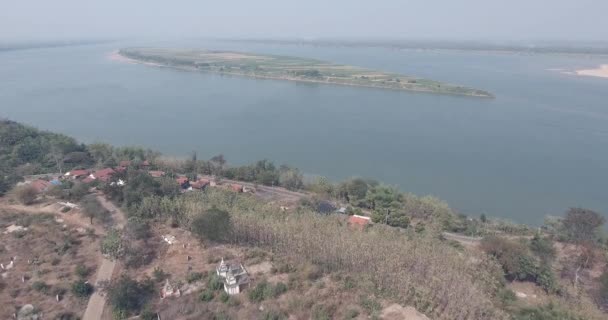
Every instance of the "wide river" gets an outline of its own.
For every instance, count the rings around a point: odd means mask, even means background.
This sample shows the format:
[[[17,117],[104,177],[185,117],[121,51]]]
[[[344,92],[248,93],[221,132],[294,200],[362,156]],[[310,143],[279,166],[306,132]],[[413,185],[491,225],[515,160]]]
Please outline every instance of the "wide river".
[[[380,48],[345,48],[191,41],[179,43],[124,43],[0,52],[0,116],[73,136],[84,142],[102,141],[118,145],[139,145],[157,149],[168,155],[184,156],[196,149],[200,159],[223,153],[231,164],[242,164],[265,158],[298,167],[307,173],[323,175],[335,180],[355,176],[372,177],[412,193],[437,195],[461,212],[474,215],[483,213],[525,223],[540,224],[545,215],[561,214],[570,206],[581,206],[608,213],[608,80],[567,75],[555,70],[597,66],[608,59],[551,55],[534,55],[392,50]],[[497,99],[484,99],[254,79],[162,69],[113,61],[107,57],[115,48],[146,44],[236,50],[307,57],[413,75],[480,88],[494,93]]]

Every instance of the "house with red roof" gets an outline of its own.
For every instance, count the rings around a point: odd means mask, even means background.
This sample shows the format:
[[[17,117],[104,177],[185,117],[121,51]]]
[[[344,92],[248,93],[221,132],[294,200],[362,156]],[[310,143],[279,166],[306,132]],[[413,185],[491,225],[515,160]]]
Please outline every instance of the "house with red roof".
[[[30,185],[37,193],[42,193],[46,191],[51,185],[52,184],[48,181],[39,179],[31,182]]]
[[[348,218],[348,222],[347,222],[350,227],[355,229],[364,230],[366,226],[370,225],[371,223],[371,218],[369,217],[357,215],[353,215]]]
[[[230,190],[232,190],[232,191],[240,193],[243,192],[243,186],[239,184],[233,184],[230,186]]]
[[[154,177],[155,178],[159,178],[164,176],[165,174],[165,172],[163,171],[156,171],[152,170],[148,172],[150,176]]]
[[[98,170],[93,173],[92,176],[93,179],[97,179],[103,182],[107,182],[116,171],[114,169],[110,168],[103,168],[105,169]]]
[[[186,189],[190,188],[189,178],[188,180],[188,178],[184,176],[179,176],[181,177],[177,177],[176,180],[179,185],[182,189]]]
[[[67,172],[64,176],[67,178],[76,179],[89,175],[90,172],[88,170],[82,169],[78,169]]]
[[[190,183],[190,185],[193,189],[204,190],[210,183],[210,181],[205,179],[201,179],[197,181]]]

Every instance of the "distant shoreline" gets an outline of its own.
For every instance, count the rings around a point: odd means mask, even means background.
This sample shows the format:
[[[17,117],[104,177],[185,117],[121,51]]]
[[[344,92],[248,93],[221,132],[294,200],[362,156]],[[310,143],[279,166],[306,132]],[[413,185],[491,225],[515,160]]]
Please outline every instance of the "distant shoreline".
[[[149,66],[165,68],[170,68],[179,70],[201,72],[207,72],[225,75],[231,75],[250,78],[302,82],[308,83],[327,84],[342,86],[360,87],[380,89],[387,89],[397,91],[401,91],[425,93],[458,96],[466,96],[476,98],[494,98],[494,96],[487,92],[481,90],[479,94],[471,92],[466,93],[438,92],[432,89],[418,88],[410,88],[406,89],[400,88],[394,88],[382,85],[349,83],[325,80],[312,79],[308,78],[287,76],[276,76],[256,74],[247,73],[235,71],[226,71],[202,70],[198,68],[190,66],[165,64],[152,61],[146,61],[133,58],[123,55],[119,50],[115,50],[110,54],[109,58],[116,61],[141,64]]]

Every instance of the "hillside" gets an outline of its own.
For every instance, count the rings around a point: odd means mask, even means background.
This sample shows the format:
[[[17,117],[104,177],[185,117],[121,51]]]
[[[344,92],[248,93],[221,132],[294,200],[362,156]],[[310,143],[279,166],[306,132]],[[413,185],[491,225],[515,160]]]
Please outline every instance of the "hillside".
[[[242,167],[229,167],[221,154],[209,160],[176,160],[164,158],[155,152],[138,148],[117,148],[103,144],[79,145],[72,139],[43,132],[6,120],[0,127],[3,150],[19,150],[37,140],[46,149],[51,137],[67,139],[83,153],[81,160],[67,175],[54,172],[51,164],[43,168],[48,174],[21,177],[25,181],[0,198],[0,260],[1,264],[0,301],[5,306],[0,317],[9,317],[15,312],[42,314],[49,319],[78,319],[86,309],[97,308],[104,312],[88,312],[85,320],[123,318],[138,315],[143,319],[246,319],[402,319],[406,315],[421,319],[573,319],[605,319],[608,303],[608,272],[606,266],[606,239],[600,232],[605,219],[591,210],[571,207],[561,219],[548,221],[540,231],[527,226],[510,224],[483,216],[477,218],[458,215],[441,200],[407,194],[371,179],[353,178],[337,184],[322,178],[304,184],[299,170],[285,166],[278,167],[266,160]],[[230,282],[219,275],[223,262],[247,273],[237,292],[227,293]],[[107,261],[113,261],[108,283],[100,270]],[[32,157],[29,165],[44,165],[46,157]],[[12,151],[11,162],[21,165],[25,162]]]

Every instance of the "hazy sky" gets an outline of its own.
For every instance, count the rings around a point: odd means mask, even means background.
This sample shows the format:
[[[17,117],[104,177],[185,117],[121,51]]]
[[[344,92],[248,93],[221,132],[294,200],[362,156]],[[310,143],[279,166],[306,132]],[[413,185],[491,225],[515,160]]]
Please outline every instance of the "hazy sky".
[[[554,39],[565,40],[608,40],[608,0],[372,0],[219,0],[213,1],[197,0],[0,0],[0,40],[31,39],[61,39],[95,37],[125,37],[140,36],[160,38],[177,37],[271,37],[293,38],[348,37],[352,38],[504,40]]]

